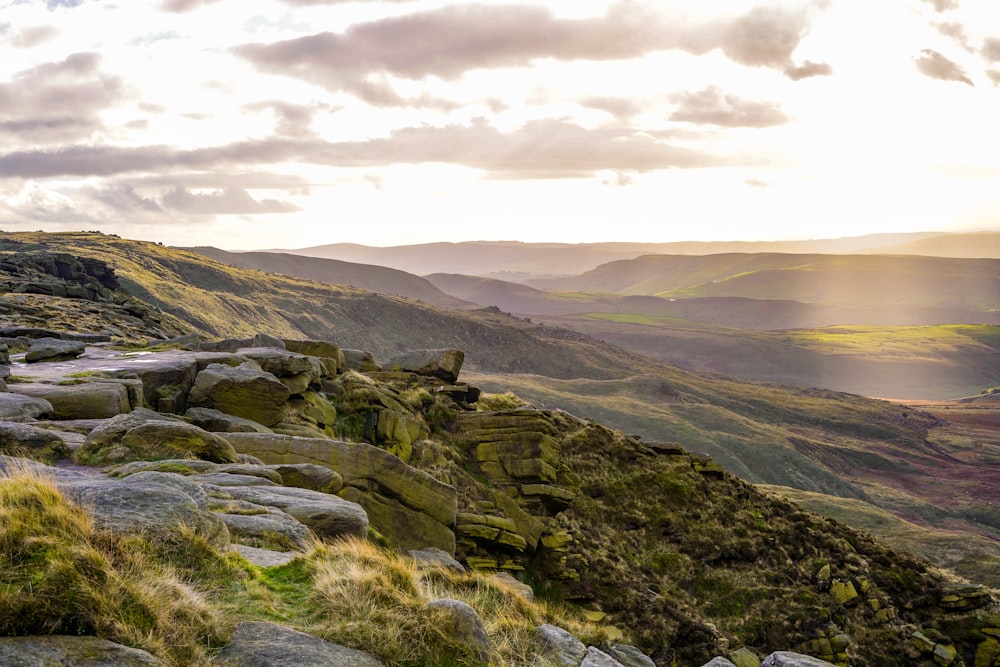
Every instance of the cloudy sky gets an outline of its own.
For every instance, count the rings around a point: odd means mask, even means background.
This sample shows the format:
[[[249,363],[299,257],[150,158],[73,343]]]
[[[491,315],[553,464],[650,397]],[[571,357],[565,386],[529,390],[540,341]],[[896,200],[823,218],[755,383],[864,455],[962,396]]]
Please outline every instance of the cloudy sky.
[[[176,245],[209,244],[231,249],[292,248],[339,242],[391,245],[444,240],[505,239],[572,242],[827,238],[888,231],[1000,229],[1000,15],[995,0],[780,0],[758,4],[744,0],[489,0],[481,2],[302,0],[0,0],[0,228],[7,230],[96,230]]]

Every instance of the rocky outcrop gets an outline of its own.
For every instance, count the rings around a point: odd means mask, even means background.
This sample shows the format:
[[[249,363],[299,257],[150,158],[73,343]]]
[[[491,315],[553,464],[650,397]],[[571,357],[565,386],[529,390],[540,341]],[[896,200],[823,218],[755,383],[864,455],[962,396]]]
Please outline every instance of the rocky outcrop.
[[[82,382],[69,384],[21,383],[8,385],[8,392],[45,400],[52,406],[52,418],[59,420],[88,419],[103,419],[129,412],[132,408],[127,387],[121,383]]]
[[[412,549],[434,546],[454,554],[455,546],[452,530],[457,512],[457,495],[455,489],[408,465],[392,454],[368,444],[278,435],[234,433],[225,436],[237,451],[257,457],[268,464],[309,463],[326,466],[340,475],[345,486],[339,495],[363,506],[368,513],[372,526],[399,548]]]
[[[394,371],[398,370],[437,378],[447,382],[453,383],[457,381],[465,356],[463,350],[453,349],[435,349],[415,350],[402,353],[391,358],[383,366],[384,371]]]
[[[83,354],[86,346],[82,342],[52,338],[42,338],[32,341],[25,356],[25,361],[29,363],[48,361],[61,361],[75,358]]]
[[[383,663],[371,655],[311,636],[277,624],[265,622],[243,622],[238,625],[230,645],[223,648],[214,660],[213,664],[235,667],[307,667],[313,665],[331,667],[386,667]]]
[[[0,454],[9,456],[20,457],[41,461],[50,462],[69,456],[69,450],[64,441],[53,432],[23,423],[0,421]]]
[[[29,421],[49,417],[53,414],[53,406],[45,399],[3,391],[0,395],[0,420],[7,421]]]
[[[75,454],[77,460],[96,464],[119,463],[130,461],[163,458],[197,458],[218,463],[236,463],[237,454],[228,441],[217,435],[177,419],[144,409],[139,409],[127,415],[119,415],[89,433],[83,446]]]

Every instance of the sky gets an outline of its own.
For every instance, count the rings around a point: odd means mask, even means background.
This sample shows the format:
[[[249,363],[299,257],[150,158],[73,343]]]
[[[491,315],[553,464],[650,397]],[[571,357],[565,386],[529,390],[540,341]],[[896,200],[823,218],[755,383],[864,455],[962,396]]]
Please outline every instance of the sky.
[[[229,249],[297,248],[345,242],[384,246],[440,241],[493,240],[556,242],[807,239],[887,232],[1000,230],[1000,11],[995,0],[830,0],[755,2],[744,0],[486,0],[482,2],[302,0],[0,0],[0,230],[94,230],[173,245],[212,245]]]

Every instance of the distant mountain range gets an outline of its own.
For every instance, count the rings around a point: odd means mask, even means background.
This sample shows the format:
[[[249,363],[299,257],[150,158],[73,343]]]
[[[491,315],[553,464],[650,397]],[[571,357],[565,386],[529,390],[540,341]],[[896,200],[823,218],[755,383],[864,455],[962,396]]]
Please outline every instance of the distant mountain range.
[[[518,282],[534,277],[547,277],[579,274],[609,262],[652,254],[699,255],[730,253],[820,253],[917,254],[977,258],[981,257],[1000,258],[1000,233],[950,234],[935,232],[881,234],[833,239],[745,242],[599,243],[570,244],[564,243],[526,243],[511,241],[444,242],[401,246],[377,247],[345,243],[324,245],[295,249],[272,249],[267,251],[331,259],[390,267],[416,274],[445,273],[495,277]]]

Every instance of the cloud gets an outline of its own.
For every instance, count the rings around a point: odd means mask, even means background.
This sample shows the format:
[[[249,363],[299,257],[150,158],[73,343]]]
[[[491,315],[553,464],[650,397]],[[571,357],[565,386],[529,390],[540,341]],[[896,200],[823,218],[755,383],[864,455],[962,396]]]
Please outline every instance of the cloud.
[[[924,49],[916,60],[917,69],[928,77],[941,80],[959,82],[974,86],[972,82],[961,67],[938,52],[931,49]]]
[[[932,5],[937,12],[944,12],[953,9],[957,9],[959,6],[959,0],[924,0]]]
[[[294,212],[302,210],[292,203],[273,199],[256,200],[245,190],[237,188],[229,188],[205,194],[194,193],[180,186],[177,186],[163,195],[162,202],[164,207],[195,215],[257,214]]]
[[[56,36],[59,32],[52,26],[33,26],[25,28],[14,34],[10,38],[11,45],[17,48],[30,48],[44,43],[50,40]]]
[[[684,121],[702,124],[710,124],[728,127],[768,127],[786,123],[788,119],[776,103],[748,100],[724,93],[719,88],[712,86],[699,92],[685,93],[673,96],[672,99],[679,104],[679,108],[670,115],[671,120]]]
[[[1000,70],[987,70],[986,74],[996,86],[1000,86]]]
[[[754,188],[763,189],[774,187],[773,183],[759,179],[753,178],[749,178],[744,180],[744,184]]]
[[[325,32],[279,42],[243,44],[233,50],[262,71],[300,78],[327,88],[349,92],[374,105],[417,106],[428,102],[404,99],[391,88],[390,76],[414,80],[434,76],[451,81],[474,69],[529,66],[535,59],[580,60],[617,60],[639,57],[658,50],[679,49],[697,55],[719,48],[736,63],[797,72],[791,57],[808,28],[807,12],[758,7],[735,19],[719,19],[698,23],[686,18],[670,18],[641,3],[619,2],[602,17],[581,19],[557,18],[546,8],[522,5],[500,6],[481,4],[455,5],[352,25],[342,33]],[[824,73],[816,63],[801,66],[809,74]]]
[[[242,107],[248,111],[272,111],[276,120],[275,134],[284,137],[302,137],[314,135],[311,125],[316,112],[334,110],[328,105],[303,105],[280,101],[261,101]]]
[[[933,24],[939,33],[951,39],[956,43],[967,50],[971,50],[969,46],[967,34],[965,30],[965,26],[957,22],[939,22]]]
[[[447,163],[483,170],[501,178],[548,178],[587,175],[603,169],[644,171],[674,167],[696,167],[732,162],[688,149],[674,146],[651,135],[620,127],[589,129],[561,120],[537,120],[511,132],[502,132],[480,119],[469,125],[425,126],[402,128],[386,137],[354,142],[326,142],[312,138],[272,138],[190,150],[180,150],[164,146],[126,147],[92,146],[71,146],[58,149],[21,151],[0,155],[0,177],[39,178],[58,176],[105,176],[135,172],[159,172],[181,169],[204,170],[246,165],[299,162],[337,167],[369,168],[394,164]]]
[[[204,5],[213,4],[219,0],[164,0],[160,8],[165,11],[173,13],[182,13],[190,11],[200,6]]]
[[[68,56],[62,61],[46,63],[15,74],[10,82],[0,84],[0,139],[4,134],[11,135],[21,146],[25,141],[46,142],[85,138],[101,125],[99,114],[122,96],[122,84],[120,79],[102,74],[99,70],[100,56],[95,53],[76,53]]]
[[[627,119],[637,114],[640,110],[639,106],[632,100],[626,98],[608,97],[592,97],[584,99],[580,102],[583,106],[604,111],[619,119]]]
[[[990,37],[985,39],[980,53],[989,63],[1000,62],[1000,38],[996,37]]]
[[[816,63],[807,60],[802,65],[798,66],[790,65],[785,68],[785,74],[794,81],[816,76],[824,76],[831,75],[833,71],[831,65],[824,63]]]
[[[102,190],[95,190],[91,192],[91,196],[102,203],[117,210],[133,211],[162,212],[162,207],[155,199],[144,197],[137,193],[133,186],[126,184],[118,184]]]

